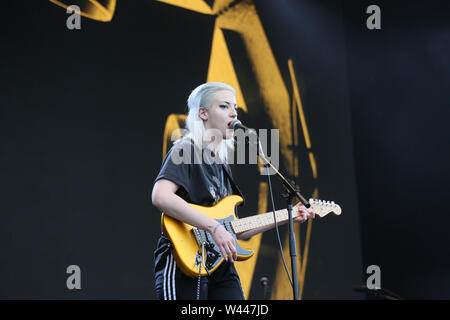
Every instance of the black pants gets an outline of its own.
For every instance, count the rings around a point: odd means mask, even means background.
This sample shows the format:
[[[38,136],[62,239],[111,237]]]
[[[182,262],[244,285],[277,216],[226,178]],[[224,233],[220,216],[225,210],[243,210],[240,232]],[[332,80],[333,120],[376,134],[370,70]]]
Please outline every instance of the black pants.
[[[197,298],[198,278],[192,278],[184,274],[176,265],[176,263],[171,253],[171,243],[169,239],[162,236],[158,242],[157,248],[155,251],[155,285],[156,297],[161,300],[194,300]],[[202,277],[200,283],[200,299],[205,300],[243,300],[244,296],[239,277],[233,263],[224,262],[208,277]]]

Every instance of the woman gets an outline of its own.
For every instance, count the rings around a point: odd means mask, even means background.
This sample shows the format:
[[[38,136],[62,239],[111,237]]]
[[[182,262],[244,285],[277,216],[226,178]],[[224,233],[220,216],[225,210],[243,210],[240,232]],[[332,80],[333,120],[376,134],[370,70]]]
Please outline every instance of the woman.
[[[161,169],[155,181],[152,193],[152,202],[159,210],[176,219],[209,232],[220,250],[225,260],[216,271],[208,277],[202,277],[201,282],[184,274],[176,265],[171,252],[171,241],[162,235],[155,251],[155,286],[158,299],[195,299],[199,293],[200,299],[225,300],[239,300],[244,298],[239,278],[233,263],[237,257],[234,237],[218,222],[189,205],[187,202],[205,206],[212,206],[225,197],[232,194],[242,195],[232,178],[230,169],[226,161],[228,153],[233,147],[233,131],[228,129],[229,123],[237,118],[236,92],[230,85],[217,82],[210,82],[201,85],[192,91],[187,101],[189,110],[186,122],[187,135],[175,143],[166,156]],[[314,218],[314,213],[298,203],[298,208],[301,213],[294,221],[303,222],[310,218]],[[245,239],[274,227],[273,225],[239,234],[239,239]],[[181,156],[186,161],[179,161]]]

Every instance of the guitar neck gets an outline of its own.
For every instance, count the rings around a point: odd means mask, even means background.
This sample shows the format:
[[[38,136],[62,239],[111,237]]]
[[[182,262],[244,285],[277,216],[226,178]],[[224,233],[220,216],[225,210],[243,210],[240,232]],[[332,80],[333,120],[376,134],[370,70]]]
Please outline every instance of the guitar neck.
[[[248,231],[258,228],[264,227],[275,223],[274,219],[273,212],[268,212],[266,213],[260,214],[240,219],[232,221],[231,224],[235,234],[239,234]],[[288,213],[287,209],[276,210],[275,213],[277,223],[282,222],[288,220]],[[294,218],[298,215],[298,210],[294,207],[292,211],[292,214]]]

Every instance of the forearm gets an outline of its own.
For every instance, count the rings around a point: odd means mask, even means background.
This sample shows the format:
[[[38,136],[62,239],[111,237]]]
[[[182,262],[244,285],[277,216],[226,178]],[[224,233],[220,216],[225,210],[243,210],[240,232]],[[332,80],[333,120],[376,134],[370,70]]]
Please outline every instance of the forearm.
[[[216,220],[204,214],[190,205],[183,199],[177,195],[168,193],[163,196],[159,197],[158,201],[154,205],[165,214],[193,226],[203,230],[211,231],[218,223]]]

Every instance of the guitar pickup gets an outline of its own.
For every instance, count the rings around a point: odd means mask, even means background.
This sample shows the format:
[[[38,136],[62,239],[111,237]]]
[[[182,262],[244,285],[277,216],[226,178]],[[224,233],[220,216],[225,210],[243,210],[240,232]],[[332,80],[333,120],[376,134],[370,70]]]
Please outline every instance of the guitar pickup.
[[[200,247],[203,245],[201,244],[205,242],[205,239],[203,239],[201,232],[198,228],[194,228],[191,230],[199,247]]]

